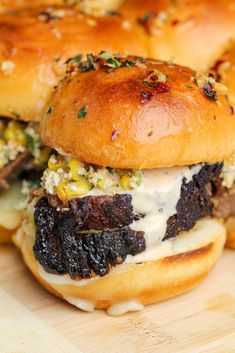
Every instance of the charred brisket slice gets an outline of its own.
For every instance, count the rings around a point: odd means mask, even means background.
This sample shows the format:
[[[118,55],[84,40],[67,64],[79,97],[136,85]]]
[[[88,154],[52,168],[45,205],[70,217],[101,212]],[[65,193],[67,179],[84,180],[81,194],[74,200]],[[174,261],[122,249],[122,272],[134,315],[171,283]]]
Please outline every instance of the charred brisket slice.
[[[69,201],[69,206],[73,211],[76,218],[77,226],[79,229],[84,230],[94,229],[97,230],[121,228],[128,225],[132,223],[135,218],[133,212],[132,199],[131,195],[125,194],[117,194],[113,196],[104,195],[106,196],[93,197],[89,196],[81,198],[75,198]]]
[[[0,170],[0,191],[2,190],[9,189],[10,185],[13,181],[17,179],[17,178],[25,168],[25,167],[30,160],[31,158],[31,153],[28,151],[24,151],[26,152],[21,153],[16,159],[10,162]]]
[[[163,240],[165,240],[174,237],[182,231],[186,231],[192,228],[196,224],[197,220],[212,214],[213,206],[212,198],[213,194],[213,183],[218,179],[222,169],[222,163],[218,163],[216,164],[208,164],[204,165],[198,174],[194,175],[192,180],[188,184],[184,178],[181,190],[181,195],[176,207],[177,213],[169,218],[167,222],[167,229]]]
[[[69,273],[71,278],[90,278],[93,272],[98,275],[103,276],[107,274],[112,266],[123,263],[128,254],[135,255],[145,250],[145,242],[142,232],[136,232],[126,226],[112,230],[92,231],[81,231],[80,225],[78,221],[73,209],[66,211],[57,211],[54,207],[49,204],[48,199],[44,197],[39,200],[36,206],[35,214],[36,234],[36,241],[33,249],[36,258],[47,272],[62,274]]]
[[[49,197],[42,197],[38,202],[35,208],[36,241],[34,247],[35,257],[48,272],[61,274],[68,273],[71,278],[90,278],[93,273],[103,276],[107,274],[112,266],[123,263],[128,254],[135,255],[145,250],[145,241],[143,232],[132,231],[128,226],[136,219],[145,215],[133,215],[133,209],[130,195],[122,194],[111,196],[90,196],[74,199],[68,202],[64,211],[55,200],[51,201]],[[184,178],[181,189],[181,195],[176,207],[177,213],[168,219],[166,232],[164,240],[174,237],[181,231],[186,231],[192,228],[198,219],[212,214],[213,208],[212,198],[216,189],[214,185],[221,172],[222,164],[206,164],[201,169],[199,173],[193,176],[192,181],[188,182]]]

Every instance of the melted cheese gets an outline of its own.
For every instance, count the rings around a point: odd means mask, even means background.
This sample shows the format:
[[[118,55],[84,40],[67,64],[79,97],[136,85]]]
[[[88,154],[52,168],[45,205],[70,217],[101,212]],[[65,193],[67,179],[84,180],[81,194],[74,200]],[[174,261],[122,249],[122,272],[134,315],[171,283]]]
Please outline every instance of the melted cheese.
[[[1,226],[7,229],[12,230],[18,227],[20,224],[22,216],[22,212],[16,209],[15,208],[15,207],[18,202],[20,197],[21,183],[15,183],[13,184],[12,184],[10,189],[1,193],[0,198],[0,226]]]
[[[87,299],[78,298],[69,296],[64,296],[64,299],[70,303],[71,304],[84,311],[90,312],[94,311],[95,307],[95,302]]]
[[[144,308],[144,307],[139,301],[135,300],[128,300],[130,301],[125,301],[114,304],[107,309],[107,314],[111,315],[112,316],[119,316],[124,314],[128,312],[139,311],[143,310]]]

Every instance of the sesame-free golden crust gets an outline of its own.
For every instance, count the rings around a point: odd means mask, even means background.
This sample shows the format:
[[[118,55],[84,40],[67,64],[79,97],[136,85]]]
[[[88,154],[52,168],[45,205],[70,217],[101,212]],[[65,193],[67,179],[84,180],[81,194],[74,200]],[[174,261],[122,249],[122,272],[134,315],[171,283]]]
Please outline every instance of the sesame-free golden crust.
[[[42,285],[55,295],[63,298],[84,299],[94,302],[97,309],[106,309],[114,304],[131,300],[136,300],[144,305],[155,303],[180,294],[193,288],[204,279],[214,266],[222,252],[224,244],[224,234],[217,233],[214,237],[212,241],[207,242],[205,233],[205,244],[197,249],[165,258],[149,262],[129,265],[126,270],[112,273],[99,280],[93,281],[81,286],[73,285],[52,284],[44,279],[39,272],[40,267],[35,259],[32,250],[32,243],[27,241],[27,237],[23,237],[23,242],[19,245],[25,262],[32,272]]]
[[[16,12],[0,14],[0,115],[15,118],[38,121],[45,104],[50,98],[53,88],[64,75],[66,68],[64,63],[67,59],[79,54],[96,53],[102,50],[117,52],[128,52],[140,55],[146,55],[144,46],[138,40],[126,21],[122,18],[117,16],[102,16],[98,18],[84,14],[72,8],[54,6],[56,7],[39,7],[32,9],[26,9]],[[52,14],[47,17],[48,11]]]
[[[16,231],[16,229],[11,230],[9,229],[3,228],[5,227],[0,226],[0,245],[3,245],[12,243],[12,237]]]
[[[169,167],[194,164],[202,162],[218,162],[231,155],[235,149],[234,133],[235,129],[235,117],[229,110],[230,105],[224,95],[218,92],[218,101],[214,101],[205,96],[203,88],[193,81],[197,73],[184,67],[151,60],[147,60],[143,63],[136,62],[136,66],[119,68],[108,74],[106,69],[93,70],[85,73],[79,72],[61,83],[55,92],[50,102],[51,114],[45,113],[41,123],[41,136],[45,144],[56,149],[62,153],[69,154],[88,163],[118,168],[131,168],[136,169]],[[168,77],[165,83],[170,91],[162,93],[156,93],[153,88],[143,82],[154,69]],[[80,108],[87,106],[87,113],[85,117],[80,119],[79,114]],[[146,92],[151,94],[151,98],[143,100],[143,96]]]
[[[233,216],[232,216],[225,220],[225,224],[227,233],[226,247],[230,248],[235,250],[235,217]]]
[[[198,70],[207,70],[223,52],[229,44],[230,40],[235,37],[235,20],[234,22],[235,11],[234,0],[214,0],[216,1],[206,0],[179,0],[175,1],[167,0],[160,0],[156,1],[148,0],[125,0],[119,11],[127,16],[137,28],[140,36],[147,36],[149,51],[148,55],[154,58],[166,60],[174,60],[174,62],[191,67]],[[139,24],[137,20],[142,19],[147,16],[150,16],[146,26]]]
[[[18,0],[1,0],[0,3],[0,12],[5,11],[9,11],[18,9],[22,9],[26,7],[36,7],[42,5],[48,5],[46,6],[55,5],[61,5],[65,4],[74,6],[78,7],[81,6],[81,8],[91,10],[116,10],[119,6],[121,4],[122,0],[82,0],[78,1],[70,0]]]
[[[214,72],[217,76],[219,81],[225,84],[228,88],[228,95],[230,100],[234,107],[235,105],[235,43],[233,43],[223,54],[221,57],[219,57],[215,64],[214,64],[212,69],[212,73]]]

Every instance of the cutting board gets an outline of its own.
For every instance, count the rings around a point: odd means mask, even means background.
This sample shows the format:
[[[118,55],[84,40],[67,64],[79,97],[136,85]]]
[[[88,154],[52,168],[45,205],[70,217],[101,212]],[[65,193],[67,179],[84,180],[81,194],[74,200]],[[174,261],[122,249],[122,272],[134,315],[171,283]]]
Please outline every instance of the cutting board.
[[[226,250],[218,265],[201,285],[189,293],[156,305],[147,306],[144,311],[130,314],[116,318],[107,316],[104,312],[85,313],[78,310],[72,306],[52,296],[37,283],[21,261],[20,255],[16,249],[10,246],[0,248],[0,353],[7,353],[131,353],[205,353],[209,352],[218,353],[235,353],[235,252]]]

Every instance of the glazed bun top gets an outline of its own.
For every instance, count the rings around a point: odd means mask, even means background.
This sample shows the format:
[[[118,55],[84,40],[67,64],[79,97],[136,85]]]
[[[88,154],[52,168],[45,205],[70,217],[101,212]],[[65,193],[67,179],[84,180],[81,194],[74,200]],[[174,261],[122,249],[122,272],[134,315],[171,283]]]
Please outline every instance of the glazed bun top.
[[[36,6],[45,5],[62,4],[63,2],[63,0],[20,0],[1,0],[0,3],[0,12],[7,11],[9,11],[26,7],[32,7]]]
[[[99,11],[103,12],[109,10],[116,10],[121,4],[122,0],[76,0],[78,1],[70,0],[0,0],[0,12],[13,10],[20,9],[27,7],[34,7],[42,5],[66,5],[70,6],[70,5],[79,7],[84,10],[91,11]]]
[[[169,0],[160,0],[156,1],[148,0],[125,0],[119,11],[131,20],[133,24],[137,25],[141,36],[147,36],[149,43],[149,56],[157,59],[168,60],[174,60],[175,63],[188,66],[201,71],[207,70],[223,52],[229,44],[230,40],[235,37],[235,23],[234,19],[235,13],[235,5],[233,0],[196,0],[179,0],[175,1]]]
[[[66,68],[65,61],[71,57],[80,54],[86,54],[90,52],[98,53],[102,50],[106,50],[124,53],[133,53],[137,55],[146,55],[145,47],[136,37],[131,28],[129,22],[118,16],[109,15],[97,17],[86,15],[72,8],[64,7],[41,7],[30,9],[25,9],[18,12],[0,14],[0,115],[25,120],[39,120],[41,112],[50,96],[53,88],[64,75]]]
[[[226,87],[214,82],[212,78],[198,75],[191,69],[160,61],[146,60],[134,57],[114,57],[105,52],[97,57],[90,57],[88,61],[79,64],[76,72],[72,66],[72,73],[61,81],[54,94],[41,123],[41,135],[44,143],[56,149],[61,153],[67,154],[89,163],[118,168],[131,168],[135,169],[169,167],[194,164],[201,162],[214,162],[221,161],[232,154],[235,150],[235,119],[233,111],[225,95]]]
[[[235,105],[235,43],[233,43],[229,49],[225,51],[225,52],[216,62],[213,66],[211,70],[211,71],[216,78],[218,80],[228,86],[228,95],[230,100],[233,105]]]

